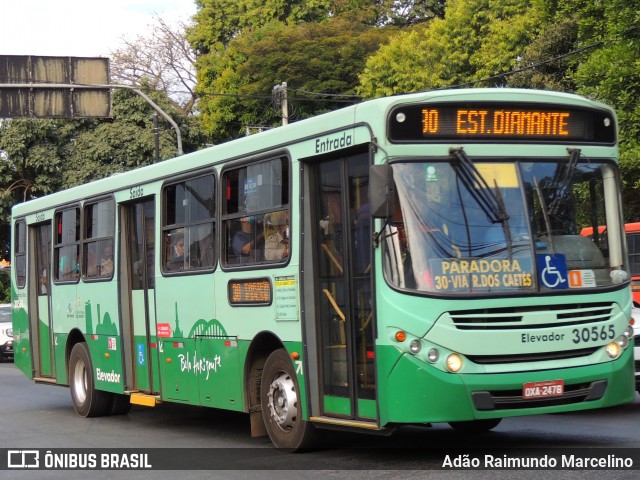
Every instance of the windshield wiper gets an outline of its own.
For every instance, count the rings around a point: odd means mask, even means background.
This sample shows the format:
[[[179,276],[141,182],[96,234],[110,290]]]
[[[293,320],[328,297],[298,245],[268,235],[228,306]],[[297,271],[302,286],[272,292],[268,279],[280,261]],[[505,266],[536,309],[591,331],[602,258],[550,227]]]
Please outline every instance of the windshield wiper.
[[[470,194],[481,208],[491,223],[501,223],[508,220],[509,216],[506,212],[497,184],[495,186],[495,193],[491,188],[462,148],[451,148],[449,152],[452,158],[450,163],[465,186]]]
[[[486,215],[489,221],[494,224],[501,223],[510,258],[512,254],[512,243],[511,234],[508,222],[509,219],[501,192],[495,179],[493,190],[486,181],[475,166],[473,162],[466,154],[462,148],[450,148],[449,152],[452,157],[450,162],[458,177],[465,186],[467,190]]]
[[[568,149],[570,156],[564,174],[561,179],[559,173],[560,169],[557,170],[549,188],[551,192],[553,192],[554,196],[548,207],[548,214],[553,215],[557,214],[562,201],[566,197],[574,175],[581,153],[581,149]]]
[[[555,250],[548,209],[547,209],[543,194],[542,193],[536,176],[534,174],[533,178],[534,188],[538,197],[538,200],[540,204],[540,209],[542,213],[545,224],[546,231],[549,243],[549,247],[553,255],[555,255]]]

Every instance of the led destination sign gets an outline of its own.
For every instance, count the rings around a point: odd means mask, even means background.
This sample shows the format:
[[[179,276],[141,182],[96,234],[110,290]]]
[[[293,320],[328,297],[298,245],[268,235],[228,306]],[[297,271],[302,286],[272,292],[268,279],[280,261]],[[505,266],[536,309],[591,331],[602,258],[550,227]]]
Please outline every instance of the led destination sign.
[[[509,103],[495,104],[440,104],[403,106],[393,109],[389,119],[389,137],[391,141],[401,142],[440,141],[466,141],[471,142],[494,141],[539,141],[561,143],[582,143],[613,144],[615,140],[615,122],[611,114],[605,111],[571,108],[555,105],[525,105]]]

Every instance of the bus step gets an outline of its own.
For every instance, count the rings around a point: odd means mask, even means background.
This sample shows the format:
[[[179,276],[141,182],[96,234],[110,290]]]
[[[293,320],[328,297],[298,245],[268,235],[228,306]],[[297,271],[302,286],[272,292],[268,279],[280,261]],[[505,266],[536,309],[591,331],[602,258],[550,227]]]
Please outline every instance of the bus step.
[[[56,378],[46,377],[33,377],[33,380],[37,383],[42,383],[55,384],[57,383],[57,379]]]
[[[317,425],[317,426],[321,428],[352,429],[364,429],[371,432],[382,433],[386,432],[391,433],[387,428],[378,426],[376,422],[369,422],[357,420],[335,418],[331,417],[319,416],[321,417],[311,417],[310,421]]]
[[[131,393],[130,398],[130,403],[132,404],[146,406],[150,407],[154,407],[161,402],[159,395],[151,395],[139,393]]]

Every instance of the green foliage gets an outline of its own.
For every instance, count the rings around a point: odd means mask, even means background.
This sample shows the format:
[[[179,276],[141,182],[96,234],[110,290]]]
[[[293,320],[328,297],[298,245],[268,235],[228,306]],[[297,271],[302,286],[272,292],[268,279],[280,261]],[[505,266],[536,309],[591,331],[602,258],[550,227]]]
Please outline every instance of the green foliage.
[[[524,64],[537,64],[545,59],[554,58],[558,60],[537,67],[515,76],[510,80],[510,85],[575,92],[610,105],[616,109],[619,121],[620,155],[621,175],[624,187],[623,194],[626,221],[636,221],[640,220],[640,122],[640,78],[637,73],[640,65],[640,1],[612,0],[605,2],[584,2],[577,0],[548,1],[544,3],[548,20],[538,36],[528,47],[524,56]]]
[[[404,32],[392,39],[375,54],[369,58],[360,79],[359,93],[367,97],[372,97],[452,86],[487,78],[512,70],[521,51],[535,37],[542,12],[528,0],[449,0],[444,19],[437,19]],[[501,77],[485,83],[481,86],[501,86],[505,83]]]
[[[574,57],[561,57],[577,48],[578,42],[578,23],[575,17],[558,18],[554,23],[545,24],[538,35],[525,49],[517,65],[521,72],[509,77],[507,80],[508,86],[570,92],[575,91],[576,86],[571,76],[571,72],[575,71],[579,59]],[[536,68],[528,68],[534,65]],[[560,59],[548,61],[556,58]]]
[[[443,15],[445,0],[290,0],[198,0],[199,11],[194,18],[195,24],[188,32],[188,38],[197,54],[197,90],[201,97],[199,104],[203,127],[218,142],[237,137],[250,125],[277,125],[281,119],[270,110],[268,96],[274,86],[285,80],[292,89],[335,94],[353,94],[365,60],[399,27],[417,24]],[[296,118],[302,118],[345,105],[334,102],[295,102]],[[246,95],[255,95],[263,98],[250,98]]]
[[[380,45],[397,29],[393,27],[376,28],[368,24],[368,17],[354,14],[345,14],[320,23],[305,23],[297,25],[288,25],[279,21],[273,21],[262,27],[248,31],[229,43],[223,54],[207,57],[217,75],[208,80],[208,88],[199,103],[204,127],[218,142],[239,136],[248,125],[274,126],[281,124],[281,111],[271,108],[271,98],[264,93],[271,92],[274,85],[286,81],[290,87],[291,107],[290,118],[303,118],[340,107],[345,104],[332,101],[328,97],[305,100],[305,92],[322,92],[326,94],[355,95],[358,74],[362,69],[366,58],[378,49]],[[229,93],[235,96],[207,95],[208,91]]]
[[[640,63],[640,1],[609,0],[598,4],[599,8],[595,13],[590,8],[585,12],[579,11],[582,15],[582,42],[587,44],[602,41],[603,43],[589,52],[576,69],[573,77],[576,84],[578,93],[597,99],[616,108],[619,120],[621,147],[621,170],[625,188],[623,195],[627,221],[640,221],[640,146],[640,78],[638,74]]]
[[[113,119],[109,121],[94,121],[91,128],[82,128],[77,131],[71,148],[66,158],[67,166],[63,173],[63,187],[68,187],[148,164],[153,163],[155,154],[153,125],[155,112],[142,97],[128,90],[119,90],[114,92],[113,107]],[[176,133],[161,116],[158,121],[160,159],[172,158],[177,154]],[[179,124],[186,125],[184,117],[178,117],[170,102],[158,94],[151,93],[150,97],[166,112],[174,112],[174,117]],[[193,150],[192,145],[183,146],[186,151]]]

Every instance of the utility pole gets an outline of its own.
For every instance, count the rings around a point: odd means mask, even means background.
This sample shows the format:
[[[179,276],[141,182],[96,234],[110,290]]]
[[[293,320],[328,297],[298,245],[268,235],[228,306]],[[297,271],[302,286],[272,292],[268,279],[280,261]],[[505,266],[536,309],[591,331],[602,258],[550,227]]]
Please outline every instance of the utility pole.
[[[159,137],[158,120],[158,113],[154,111],[153,120],[153,124],[154,146],[154,163],[158,163],[160,159]]]
[[[282,110],[282,125],[287,125],[289,116],[288,109],[288,104],[287,83],[283,81],[282,83],[273,87],[272,96],[276,107],[281,106]]]
[[[289,118],[288,109],[288,101],[287,88],[287,84],[286,82],[282,82],[282,122],[283,126],[288,124],[288,116]]]

